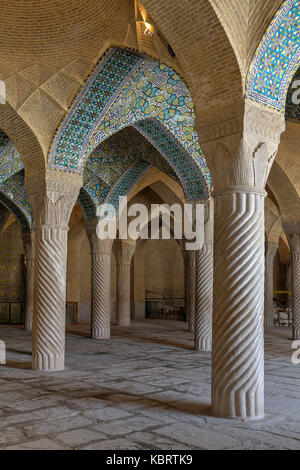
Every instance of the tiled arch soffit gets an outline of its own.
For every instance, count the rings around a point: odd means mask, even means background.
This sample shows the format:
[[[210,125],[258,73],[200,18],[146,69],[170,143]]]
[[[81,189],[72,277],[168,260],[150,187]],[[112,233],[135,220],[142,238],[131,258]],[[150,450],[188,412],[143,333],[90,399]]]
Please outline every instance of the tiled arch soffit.
[[[166,155],[167,140],[172,150],[168,152],[169,162],[174,148],[177,147],[177,160],[172,162],[172,166],[176,171],[184,185],[191,193],[186,195],[190,200],[208,196],[211,183],[211,177],[199,145],[197,133],[194,128],[195,115],[192,101],[189,91],[180,76],[165,65],[128,50],[113,47],[108,50],[106,54],[99,62],[74,101],[69,112],[60,125],[54,137],[49,154],[49,167],[67,172],[82,173],[87,160],[98,145],[123,128],[133,125],[158,148]],[[192,175],[195,181],[193,189],[190,180],[186,181],[187,175]],[[184,167],[188,166],[188,172]]]
[[[300,64],[300,0],[285,0],[278,11],[264,35],[254,57],[248,73],[246,88],[246,96],[248,99],[264,105],[282,114],[285,114],[286,96],[291,80]]]

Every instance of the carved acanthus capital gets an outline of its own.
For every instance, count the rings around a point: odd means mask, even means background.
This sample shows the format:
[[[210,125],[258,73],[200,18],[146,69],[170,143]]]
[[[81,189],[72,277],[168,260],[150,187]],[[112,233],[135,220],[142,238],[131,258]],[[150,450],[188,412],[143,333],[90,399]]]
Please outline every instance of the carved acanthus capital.
[[[218,123],[218,130],[215,134],[211,131],[209,140],[203,139],[200,132],[199,136],[200,143],[212,174],[214,190],[219,191],[229,187],[255,187],[258,189],[264,189],[270,170],[277,152],[281,134],[285,129],[285,124],[283,116],[276,112],[260,107],[253,103],[246,102],[242,112],[239,117],[240,126],[230,129],[226,121],[222,130],[222,123]],[[214,124],[212,128],[217,127]]]
[[[116,243],[116,256],[117,264],[120,265],[130,265],[132,257],[134,253],[136,246],[136,242],[132,240],[117,240]]]
[[[300,222],[294,221],[296,222],[284,222],[283,224],[283,228],[288,240],[290,248],[292,253],[300,253]]]
[[[93,219],[88,220],[85,222],[86,232],[90,242],[91,250],[92,254],[111,254],[113,242],[115,240],[109,239],[102,239],[98,238],[97,233],[97,225],[99,221],[98,217]]]
[[[74,205],[77,199],[82,182],[82,178],[77,175],[63,174],[56,172],[56,175],[46,173],[45,179],[41,181],[37,181],[31,184],[26,184],[26,190],[33,208],[35,228],[36,227],[41,225],[50,226],[68,227],[68,222]]]
[[[194,250],[186,250],[186,261],[188,264],[192,264],[196,262],[196,251]]]
[[[257,139],[269,144],[273,143],[276,148],[279,144],[281,135],[285,130],[285,118],[282,114],[250,101],[246,101],[244,111],[243,128],[244,134],[253,136]]]

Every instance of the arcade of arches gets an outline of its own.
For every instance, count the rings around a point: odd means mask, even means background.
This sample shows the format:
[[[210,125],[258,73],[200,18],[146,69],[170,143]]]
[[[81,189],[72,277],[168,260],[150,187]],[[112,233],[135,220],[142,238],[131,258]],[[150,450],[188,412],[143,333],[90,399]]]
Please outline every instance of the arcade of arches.
[[[0,449],[299,449],[300,382],[297,346],[300,339],[300,128],[300,0],[79,0],[3,0],[0,40],[0,333],[1,344],[0,393]],[[151,208],[151,204],[204,204],[204,243],[200,250],[186,250],[186,244],[171,232],[171,239],[143,239],[142,232],[150,230],[151,216],[141,223],[138,239],[98,239],[96,231],[101,203],[108,203],[119,210],[119,197],[127,195],[128,209],[135,203]],[[158,236],[163,231],[163,219],[157,216]]]

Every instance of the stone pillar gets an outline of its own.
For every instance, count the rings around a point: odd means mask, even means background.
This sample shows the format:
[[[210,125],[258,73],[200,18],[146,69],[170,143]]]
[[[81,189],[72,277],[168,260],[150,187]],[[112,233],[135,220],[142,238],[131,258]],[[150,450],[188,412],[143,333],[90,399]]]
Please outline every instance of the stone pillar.
[[[91,280],[91,336],[95,339],[105,339],[110,338],[110,328],[111,314],[110,309],[111,265],[111,252],[113,240],[106,239],[102,240],[98,239],[96,233],[96,228],[98,220],[91,220],[86,223],[87,231],[91,248],[91,263],[92,267]]]
[[[134,253],[135,247],[135,242],[124,240],[118,240],[117,255],[117,324],[119,326],[130,326],[130,270],[131,260]]]
[[[25,330],[32,331],[33,314],[34,294],[34,259],[35,255],[34,242],[34,232],[28,232],[23,234],[23,241],[24,249],[26,256],[26,271],[25,286],[26,290],[25,297]]]
[[[273,313],[273,271],[274,259],[278,249],[278,245],[276,243],[268,242],[266,247],[265,260],[265,282],[264,305],[264,323],[265,327],[270,327],[274,326]]]
[[[74,175],[59,174],[59,177],[46,177],[42,183],[32,184],[26,187],[33,209],[35,224],[35,264],[33,326],[32,368],[37,370],[48,371],[60,370],[64,368],[65,336],[66,292],[66,276],[67,242],[68,223],[71,212],[78,196],[80,186],[82,182],[80,178]]]
[[[293,340],[300,340],[300,222],[285,222],[283,226],[285,233],[288,239],[291,252],[291,276],[292,298],[292,322]]]
[[[231,418],[256,419],[264,417],[264,357],[263,334],[264,280],[264,215],[265,185],[278,148],[280,135],[285,126],[283,116],[247,101],[236,112],[236,118],[220,121],[206,128],[199,125],[198,132],[202,149],[212,174],[214,193],[214,279],[212,354],[212,413],[216,416]]]
[[[192,250],[190,251],[186,251],[186,295],[187,315],[188,329],[192,332],[194,332],[195,326],[195,307],[196,285],[196,251]]]
[[[212,321],[213,299],[213,209],[212,200],[206,204],[205,233],[204,243],[202,249],[196,252],[196,291],[195,314],[195,334],[194,338],[195,350],[207,351],[211,351],[212,343]]]
[[[134,301],[134,319],[137,320],[145,319],[146,310],[145,295],[145,264],[144,260],[145,254],[144,255],[145,247],[145,240],[139,240],[133,257],[134,269],[133,285]]]
[[[240,188],[236,187],[215,195],[215,233],[214,294],[212,378],[212,406],[214,414],[225,417],[262,417],[264,413],[263,309],[264,287],[264,200],[266,193],[262,190]]]

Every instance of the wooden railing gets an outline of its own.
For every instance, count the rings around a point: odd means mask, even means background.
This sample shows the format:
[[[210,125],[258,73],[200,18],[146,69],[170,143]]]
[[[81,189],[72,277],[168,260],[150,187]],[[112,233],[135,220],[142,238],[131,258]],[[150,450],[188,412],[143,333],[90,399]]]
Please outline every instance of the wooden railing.
[[[24,321],[24,302],[20,301],[0,301],[0,324],[22,324]]]
[[[155,298],[151,299],[147,298],[146,301],[146,318],[155,319],[160,319],[177,320],[186,321],[186,315],[185,306],[178,306],[179,303],[185,305],[185,298],[163,298],[159,299]]]

